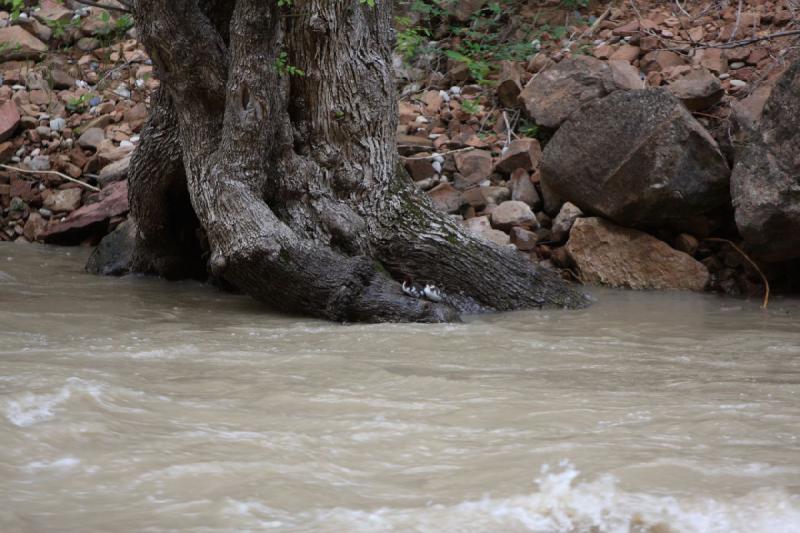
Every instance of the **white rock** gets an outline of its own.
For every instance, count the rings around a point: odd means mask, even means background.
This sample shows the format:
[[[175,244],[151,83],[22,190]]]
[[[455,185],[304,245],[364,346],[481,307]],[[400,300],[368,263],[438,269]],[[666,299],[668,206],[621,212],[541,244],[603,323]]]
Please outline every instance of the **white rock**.
[[[66,120],[61,117],[56,117],[58,118],[51,119],[49,123],[51,130],[56,131],[62,131],[66,126]]]

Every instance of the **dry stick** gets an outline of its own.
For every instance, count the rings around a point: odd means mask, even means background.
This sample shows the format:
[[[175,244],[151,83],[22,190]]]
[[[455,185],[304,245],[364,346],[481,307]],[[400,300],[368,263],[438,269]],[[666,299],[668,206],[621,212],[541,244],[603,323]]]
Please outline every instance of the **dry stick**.
[[[739,0],[738,2],[737,15],[733,32],[728,42],[731,43],[736,36],[739,28],[742,8],[743,0]]]
[[[687,17],[691,18],[691,15],[686,11],[682,5],[681,5],[679,0],[675,0],[675,3],[681,12],[683,12]]]
[[[770,286],[767,278],[757,264],[738,246],[733,242],[727,239],[719,238],[706,238],[705,241],[710,242],[714,242],[727,243],[743,257],[756,271],[760,275],[765,287],[765,293],[762,305],[762,309],[767,309],[769,303],[770,291]]]
[[[56,175],[61,177],[66,180],[80,185],[92,191],[96,192],[100,192],[100,189],[62,173],[55,171],[39,171],[27,170],[3,164],[0,164],[0,167],[7,169],[12,170],[23,173],[32,174],[45,174]]]
[[[800,35],[800,30],[792,30],[790,31],[780,32],[760,37],[753,38],[721,44],[696,45],[691,42],[682,43],[688,46],[688,49],[694,50],[711,48],[728,49],[740,47],[766,40],[770,40],[789,36]],[[659,51],[671,51],[687,53],[687,48],[672,47],[674,48],[664,48],[656,49]],[[661,39],[673,42],[682,42],[677,40],[660,37]]]
[[[437,153],[429,156],[414,156],[410,157],[400,156],[401,159],[406,160],[421,160],[434,159],[438,157],[446,156],[452,154],[471,151],[476,149],[473,147],[467,147],[459,149],[453,150],[441,153]]]
[[[78,3],[93,7],[96,7],[109,10],[126,13],[131,13],[131,9],[121,8],[116,6],[105,4],[91,0],[76,0]],[[127,5],[124,1],[123,4]]]
[[[503,118],[505,123],[507,136],[507,140],[505,144],[504,148],[506,148],[511,144],[512,140],[512,133],[511,126],[509,122],[508,117],[505,110],[503,112]]]
[[[601,16],[597,18],[595,22],[583,33],[581,35],[578,40],[583,39],[581,38],[592,36],[599,26],[609,15],[611,11],[612,7],[610,5]]]

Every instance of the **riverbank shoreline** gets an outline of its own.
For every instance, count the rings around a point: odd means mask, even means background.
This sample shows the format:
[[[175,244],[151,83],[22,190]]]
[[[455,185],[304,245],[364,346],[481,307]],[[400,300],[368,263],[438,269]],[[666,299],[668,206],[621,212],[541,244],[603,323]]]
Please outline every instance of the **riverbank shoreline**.
[[[640,289],[694,289],[755,298],[799,292],[800,248],[791,242],[800,218],[791,199],[792,156],[800,128],[789,95],[796,94],[800,77],[788,68],[796,61],[797,23],[792,4],[777,2],[744,1],[742,9],[668,6],[646,1],[619,6],[597,2],[579,10],[565,8],[560,2],[516,3],[498,12],[486,2],[465,2],[435,13],[406,6],[397,12],[398,50],[395,58],[399,93],[398,148],[403,164],[416,186],[473,232],[573,281]],[[99,9],[42,2],[42,7],[14,16],[0,13],[0,39],[26,45],[0,52],[0,91],[0,185],[0,239],[95,247],[105,238],[107,258],[91,263],[93,272],[124,275],[135,229],[128,219],[127,167],[147,118],[149,101],[159,82],[127,16]],[[778,170],[765,169],[762,158],[779,161]],[[768,143],[761,138],[774,130],[783,137]]]

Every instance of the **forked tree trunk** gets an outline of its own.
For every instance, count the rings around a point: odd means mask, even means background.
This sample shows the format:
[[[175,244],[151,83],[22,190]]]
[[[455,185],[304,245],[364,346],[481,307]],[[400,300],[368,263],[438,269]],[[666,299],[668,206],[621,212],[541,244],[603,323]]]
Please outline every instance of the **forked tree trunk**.
[[[211,273],[278,309],[339,321],[454,321],[462,311],[508,310],[549,305],[571,307],[585,305],[585,298],[551,272],[537,267],[510,251],[471,236],[415,189],[398,162],[395,137],[397,108],[391,64],[391,1],[377,0],[374,6],[360,0],[295,0],[279,7],[277,0],[136,0],[136,18],[139,34],[154,62],[162,85],[131,169],[132,215],[139,229],[136,256],[139,270],[173,276],[197,260],[197,250],[186,251],[191,222],[169,214],[184,185],[208,242]],[[446,296],[441,303],[405,296],[397,280],[408,278],[438,286]]]

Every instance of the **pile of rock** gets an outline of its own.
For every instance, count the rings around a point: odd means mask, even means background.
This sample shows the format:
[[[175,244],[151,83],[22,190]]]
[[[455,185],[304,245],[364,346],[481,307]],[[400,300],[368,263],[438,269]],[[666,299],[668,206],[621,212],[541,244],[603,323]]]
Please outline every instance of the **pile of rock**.
[[[583,280],[630,288],[721,289],[731,293],[760,291],[761,280],[736,250],[705,238],[722,237],[742,244],[760,263],[800,258],[800,196],[800,160],[799,64],[786,70],[796,56],[789,45],[798,26],[787,1],[743,1],[743,9],[694,6],[689,14],[678,12],[679,6],[639,1],[636,13],[628,7],[605,9],[592,26],[571,28],[579,38],[549,44],[527,63],[502,63],[493,93],[480,86],[451,86],[461,70],[430,77],[428,91],[406,94],[400,109],[401,148],[410,175],[441,209],[460,217],[471,231],[501,245],[512,245],[539,263],[556,266]],[[512,132],[512,123],[520,114],[538,127],[547,145]],[[785,37],[765,38],[776,32],[789,33]]]
[[[14,20],[8,12],[0,12],[0,72],[3,84],[0,88],[0,164],[5,165],[0,172],[0,240],[22,240],[72,244],[84,242],[93,243],[124,219],[128,209],[126,175],[129,162],[148,112],[145,100],[158,83],[152,77],[152,65],[131,31],[125,32],[128,21],[115,16],[115,12],[75,4],[41,0],[38,8],[22,13]]]

